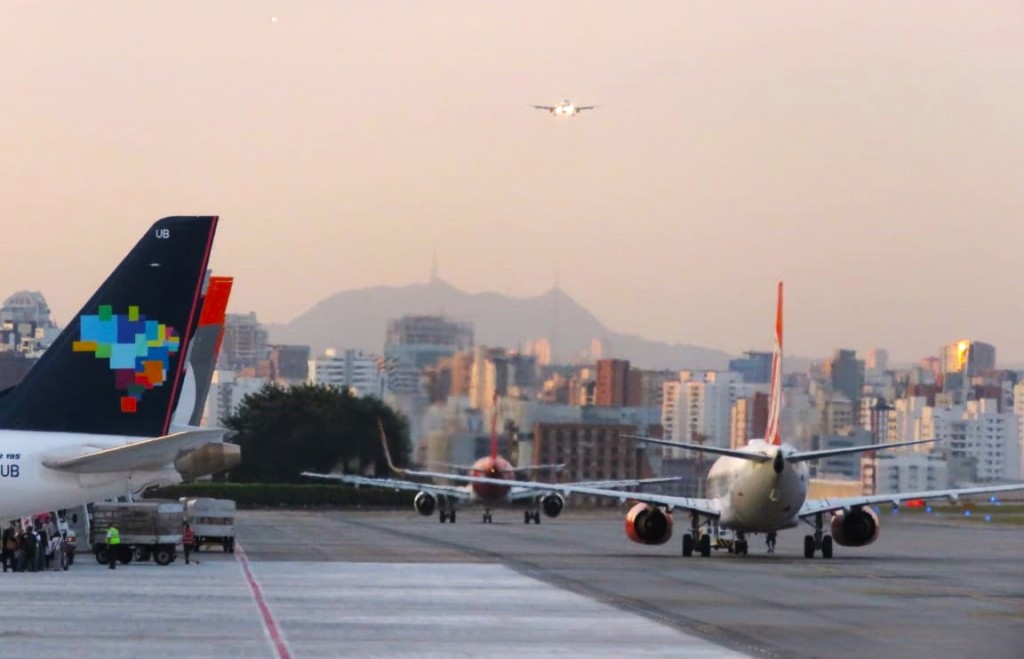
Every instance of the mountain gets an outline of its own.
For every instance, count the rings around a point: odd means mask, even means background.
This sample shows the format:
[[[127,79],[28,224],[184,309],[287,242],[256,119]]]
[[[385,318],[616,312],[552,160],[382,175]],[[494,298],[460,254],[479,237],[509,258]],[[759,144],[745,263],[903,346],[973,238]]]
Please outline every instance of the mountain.
[[[536,297],[516,298],[489,292],[472,294],[461,291],[441,280],[435,279],[428,283],[394,287],[382,286],[339,292],[323,300],[287,324],[267,325],[272,343],[310,345],[315,356],[329,346],[341,349],[356,348],[381,355],[388,321],[408,314],[441,314],[454,320],[473,322],[476,345],[515,348],[542,337],[551,339],[556,361],[567,361],[589,352],[593,338],[605,343],[605,356],[626,359],[639,368],[664,368],[725,369],[729,358],[725,352],[693,346],[658,342],[609,330],[594,316],[557,287]]]

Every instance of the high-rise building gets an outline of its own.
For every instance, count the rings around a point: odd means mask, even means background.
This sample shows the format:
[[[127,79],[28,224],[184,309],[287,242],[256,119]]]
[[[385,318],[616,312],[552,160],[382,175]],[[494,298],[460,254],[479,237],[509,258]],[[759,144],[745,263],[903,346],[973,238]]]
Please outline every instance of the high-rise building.
[[[595,398],[595,405],[605,407],[620,407],[626,404],[629,382],[630,362],[626,360],[610,359],[597,360],[596,370],[597,372]]]
[[[889,358],[888,351],[882,348],[874,348],[868,350],[866,354],[865,363],[866,369],[873,371],[884,371],[888,369],[888,362]]]
[[[32,323],[39,328],[52,325],[50,308],[41,292],[35,291],[18,291],[5,299],[0,309],[0,325],[8,323],[16,324],[23,323]]]
[[[307,380],[309,375],[308,369],[310,353],[310,347],[302,345],[274,345],[269,347],[270,378],[275,381],[282,382],[303,382]]]
[[[941,350],[941,366],[943,375],[954,373],[964,373],[969,378],[980,375],[987,371],[995,368],[996,360],[996,354],[995,347],[990,344],[965,339],[944,346]]]
[[[414,365],[419,368],[436,363],[439,358],[452,356],[457,352],[471,348],[473,344],[473,328],[471,323],[452,321],[442,316],[422,315],[410,315],[388,322],[385,346],[385,357]]]
[[[472,409],[490,409],[495,396],[503,396],[507,394],[510,382],[510,366],[507,352],[503,349],[478,346],[473,350],[473,362],[470,374],[469,405]]]
[[[560,478],[565,481],[619,479],[644,478],[652,474],[645,456],[644,449],[635,442],[621,436],[637,433],[637,426],[630,425],[584,423],[537,423],[534,427],[534,459],[537,464],[566,464]],[[552,480],[559,476],[552,474]]]
[[[267,342],[268,334],[259,322],[254,311],[247,314],[227,314],[225,318],[224,336],[221,351],[221,361],[229,370],[240,371],[246,368],[255,368],[259,365],[259,361],[265,359],[267,354]]]
[[[763,352],[747,351],[744,358],[729,360],[729,371],[740,373],[745,383],[770,383],[770,378],[773,353]]]
[[[382,399],[385,386],[384,373],[380,370],[378,357],[358,350],[337,351],[329,348],[322,357],[308,361],[309,381],[312,384],[351,388],[359,395],[371,395]]]
[[[832,388],[844,394],[849,401],[856,405],[861,397],[864,380],[864,362],[857,359],[855,350],[840,349],[836,351],[834,357],[825,363],[825,375],[830,377]]]

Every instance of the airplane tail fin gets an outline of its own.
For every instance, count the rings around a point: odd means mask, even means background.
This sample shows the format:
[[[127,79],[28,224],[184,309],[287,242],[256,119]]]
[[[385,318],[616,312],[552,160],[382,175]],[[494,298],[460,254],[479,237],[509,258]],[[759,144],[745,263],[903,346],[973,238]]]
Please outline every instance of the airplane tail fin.
[[[185,351],[198,319],[198,307],[218,218],[214,217],[168,217],[155,222],[15,388],[0,399],[0,428],[154,437],[167,435],[185,371]]]
[[[496,460],[498,456],[498,441],[497,428],[498,406],[498,396],[495,392],[493,399],[493,410],[491,424],[490,447],[490,457],[492,461]]]
[[[768,417],[765,435],[765,441],[770,444],[781,445],[780,425],[782,365],[783,347],[783,282],[779,281],[778,286],[777,315],[775,331],[775,340],[771,372]]]
[[[198,323],[187,353],[188,362],[185,386],[192,385],[188,396],[183,392],[179,399],[171,427],[180,426],[196,427],[200,424],[223,338],[226,314],[226,310],[233,284],[233,277],[210,277],[201,304]]]

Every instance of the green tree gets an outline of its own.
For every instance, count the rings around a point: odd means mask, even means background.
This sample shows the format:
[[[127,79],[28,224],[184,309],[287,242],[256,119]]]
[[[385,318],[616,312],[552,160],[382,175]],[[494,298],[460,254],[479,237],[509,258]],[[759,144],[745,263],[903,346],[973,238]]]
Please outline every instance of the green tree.
[[[344,465],[346,471],[363,472],[371,463],[379,474],[388,472],[380,440],[379,420],[388,439],[389,450],[396,464],[405,464],[409,444],[407,420],[375,397],[357,397],[350,389],[308,384],[288,388],[267,384],[259,392],[245,396],[235,414],[224,420],[225,427],[237,432],[230,441],[241,445],[242,462],[230,471],[230,480],[238,482],[302,482],[301,471],[325,473]]]

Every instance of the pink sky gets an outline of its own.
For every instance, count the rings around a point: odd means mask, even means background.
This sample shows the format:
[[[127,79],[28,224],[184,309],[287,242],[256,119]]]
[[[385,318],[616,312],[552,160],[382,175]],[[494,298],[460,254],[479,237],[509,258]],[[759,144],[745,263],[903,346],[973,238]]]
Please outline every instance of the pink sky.
[[[995,343],[1001,361],[1024,362],[1024,303],[1018,286],[1024,251],[1024,2],[1007,0],[605,2],[209,1],[62,3],[40,1],[5,3],[0,48],[0,180],[4,180],[4,257],[0,266],[0,298],[23,287],[43,291],[61,322],[68,319],[151,222],[164,215],[214,213],[223,217],[212,263],[218,273],[236,276],[233,311],[255,310],[265,321],[287,321],[335,290],[425,280],[435,244],[443,277],[461,289],[534,296],[551,287],[557,272],[563,288],[615,330],[729,350],[770,347],[775,279],[787,282],[787,348],[792,354],[825,355],[837,347],[887,347],[896,359],[910,361],[962,336]],[[562,122],[528,107],[566,97],[601,108]]]

